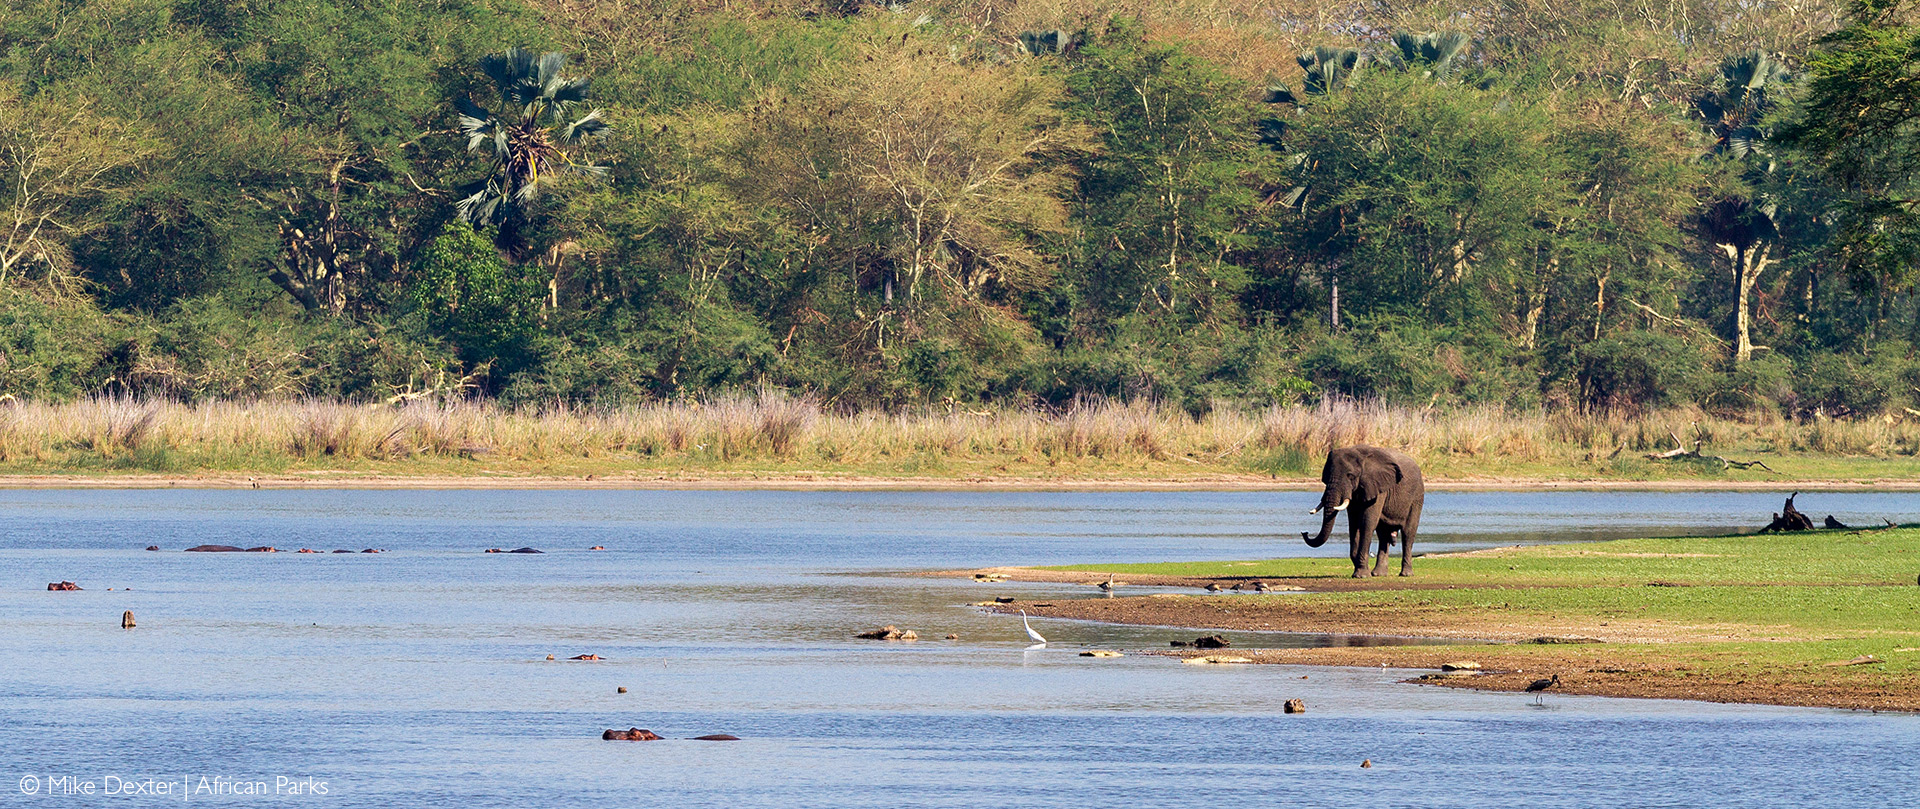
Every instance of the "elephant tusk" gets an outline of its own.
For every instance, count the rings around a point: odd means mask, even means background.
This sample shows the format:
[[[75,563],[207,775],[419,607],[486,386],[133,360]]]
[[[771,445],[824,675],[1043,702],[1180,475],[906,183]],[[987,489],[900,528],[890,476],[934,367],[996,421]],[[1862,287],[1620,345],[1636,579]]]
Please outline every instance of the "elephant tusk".
[[[1333,511],[1338,512],[1346,510],[1350,503],[1350,497],[1349,499],[1344,500],[1338,505],[1333,508]]]
[[[1312,515],[1320,513],[1322,509],[1320,506],[1317,506],[1311,510],[1310,510],[1309,514]]]

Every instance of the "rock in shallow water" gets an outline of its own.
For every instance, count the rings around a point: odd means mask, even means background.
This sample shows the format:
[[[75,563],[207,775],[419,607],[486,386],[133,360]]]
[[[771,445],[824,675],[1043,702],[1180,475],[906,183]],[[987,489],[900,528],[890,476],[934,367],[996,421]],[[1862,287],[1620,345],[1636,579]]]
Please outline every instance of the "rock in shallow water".
[[[1290,699],[1285,702],[1283,706],[1284,713],[1291,714],[1303,713],[1306,711],[1303,700],[1299,699]]]
[[[1213,635],[1198,638],[1192,641],[1170,641],[1170,647],[1215,648],[1225,648],[1231,646],[1231,641],[1220,635]]]
[[[893,625],[888,625],[882,628],[855,634],[856,638],[895,641],[914,641],[918,638],[917,633],[911,630],[901,630]]]
[[[1249,664],[1253,662],[1251,659],[1239,656],[1221,655],[1210,655],[1200,657],[1184,658],[1181,663],[1195,665],[1230,664]]]

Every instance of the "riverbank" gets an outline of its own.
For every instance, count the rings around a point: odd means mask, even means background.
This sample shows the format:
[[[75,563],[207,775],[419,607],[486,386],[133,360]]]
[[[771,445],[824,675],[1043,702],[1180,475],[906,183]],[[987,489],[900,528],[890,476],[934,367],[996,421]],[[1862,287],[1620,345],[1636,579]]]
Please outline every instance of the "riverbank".
[[[1457,644],[1238,651],[1255,662],[1427,669],[1408,676],[1435,675],[1444,663],[1466,660],[1479,664],[1483,673],[1422,679],[1441,686],[1510,691],[1558,674],[1564,693],[1920,712],[1920,528],[1698,539],[1646,539],[1572,545],[1514,547],[1416,558],[1414,576],[1352,580],[1345,558],[959,571],[1024,580],[1095,584],[1114,578],[1117,598],[1090,589],[1086,598],[1021,599],[981,605],[996,612],[1225,632],[1254,630],[1458,640]],[[1250,586],[1259,581],[1278,592],[1168,593],[1128,597],[1126,587]]]
[[[1630,416],[1488,409],[1429,410],[1338,400],[1311,407],[1216,408],[1200,414],[1143,404],[1089,404],[1062,410],[934,407],[898,412],[834,412],[814,402],[768,394],[703,402],[666,402],[615,408],[511,408],[485,403],[417,401],[375,405],[317,401],[194,402],[94,399],[65,403],[0,401],[0,475],[19,485],[155,485],[578,486],[731,486],[1115,488],[1264,488],[1292,486],[1317,479],[1327,447],[1369,443],[1401,449],[1419,458],[1429,481],[1459,486],[1705,486],[1720,487],[1920,486],[1920,418],[1728,420],[1690,409]],[[1678,441],[1695,454],[1664,459]],[[1720,457],[1760,466],[1730,467]]]
[[[405,474],[344,470],[316,470],[290,473],[209,472],[186,474],[155,474],[135,472],[103,472],[87,474],[0,474],[0,489],[376,489],[401,490],[479,489],[788,490],[856,491],[1318,491],[1322,484],[1315,478],[1219,474],[1155,478],[1050,476],[1012,477],[955,477],[845,474],[822,472],[656,473],[620,471],[569,476],[486,470],[470,474]],[[1428,479],[1429,491],[1758,491],[1865,491],[1920,492],[1920,478],[1756,480],[1668,480],[1654,481],[1587,479],[1479,478],[1471,479]]]

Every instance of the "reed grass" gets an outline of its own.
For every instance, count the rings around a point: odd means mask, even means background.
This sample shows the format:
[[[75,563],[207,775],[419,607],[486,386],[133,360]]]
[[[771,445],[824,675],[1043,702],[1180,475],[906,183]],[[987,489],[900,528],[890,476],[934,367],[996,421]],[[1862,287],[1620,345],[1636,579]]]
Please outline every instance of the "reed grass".
[[[1317,405],[1246,409],[1220,405],[1202,416],[1141,402],[1082,401],[1060,410],[946,407],[894,412],[833,413],[811,399],[767,392],[706,400],[617,407],[512,407],[465,401],[370,405],[321,400],[183,402],[103,397],[64,403],[0,401],[0,467],[8,471],[118,469],[174,471],[394,468],[436,459],[480,459],[529,473],[554,464],[640,468],[783,468],[856,473],[1013,474],[1056,468],[1114,470],[1149,476],[1186,472],[1230,472],[1313,478],[1329,447],[1366,443],[1405,450],[1441,474],[1468,475],[1532,469],[1538,478],[1573,474],[1637,478],[1674,466],[1647,462],[1643,455],[1672,447],[1675,440],[1700,443],[1706,453],[1909,460],[1920,454],[1920,422],[1889,417],[1852,420],[1723,419],[1692,408],[1640,414],[1509,411],[1493,406],[1431,411],[1372,401],[1328,400]]]

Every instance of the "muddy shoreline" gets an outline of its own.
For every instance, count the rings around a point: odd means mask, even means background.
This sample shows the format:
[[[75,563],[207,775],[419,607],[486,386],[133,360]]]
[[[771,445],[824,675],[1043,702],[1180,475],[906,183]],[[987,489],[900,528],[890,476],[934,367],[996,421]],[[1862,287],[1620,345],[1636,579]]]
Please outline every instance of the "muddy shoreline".
[[[1447,585],[1421,583],[1418,579],[1260,578],[1274,591],[1263,594],[1241,591],[1123,595],[1127,586],[1188,587],[1250,585],[1252,577],[1195,577],[1115,574],[1115,594],[979,601],[976,606],[991,612],[1131,625],[1177,627],[1194,635],[1246,631],[1411,638],[1458,641],[1447,645],[1350,646],[1296,649],[1136,650],[1141,653],[1191,657],[1224,652],[1256,663],[1404,669],[1408,681],[1445,687],[1518,692],[1537,679],[1560,675],[1556,693],[1920,713],[1920,692],[1841,682],[1811,682],[1773,672],[1711,673],[1694,665],[1714,643],[1791,640],[1771,628],[1739,625],[1690,625],[1658,620],[1533,620],[1513,623],[1495,616],[1463,617],[1455,613],[1409,613],[1404,610],[1357,611],[1351,605],[1325,604],[1308,596],[1315,592],[1444,589]],[[1109,579],[1105,573],[1000,567],[966,571],[940,571],[921,575],[981,580],[983,597],[992,594],[991,581],[1021,581],[1096,585]],[[1441,666],[1466,660],[1480,665],[1479,673],[1442,675]]]

